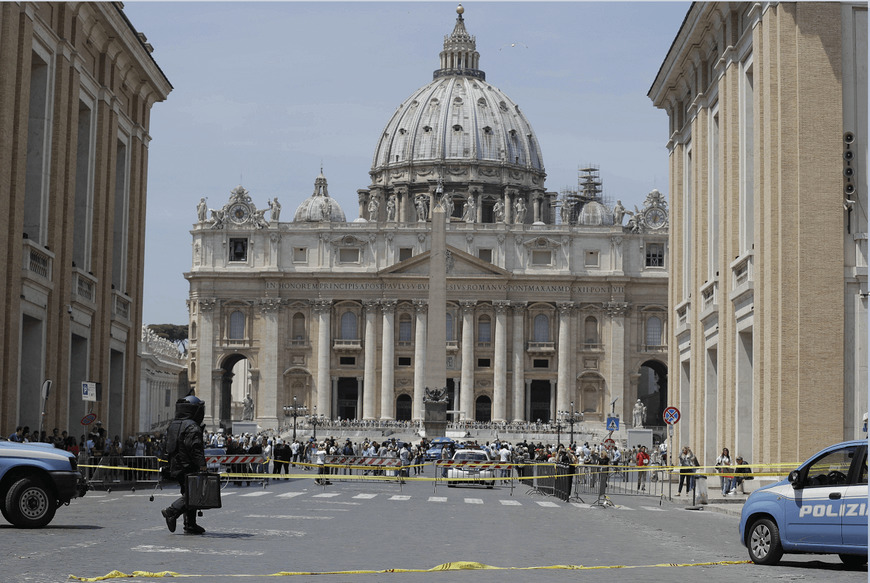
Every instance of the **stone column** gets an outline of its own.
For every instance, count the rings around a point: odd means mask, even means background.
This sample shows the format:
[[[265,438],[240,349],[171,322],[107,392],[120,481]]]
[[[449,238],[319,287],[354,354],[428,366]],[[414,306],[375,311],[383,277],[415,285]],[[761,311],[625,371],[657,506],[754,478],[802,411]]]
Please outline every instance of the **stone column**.
[[[339,377],[335,376],[331,376],[331,385],[332,385],[330,402],[329,406],[330,412],[325,414],[327,418],[333,420],[338,417],[338,408],[337,404],[338,400],[338,385]]]
[[[524,414],[526,420],[532,422],[537,420],[531,418],[530,403],[531,379],[525,379],[525,386],[524,397],[525,401]]]
[[[357,382],[358,394],[355,419],[362,419],[361,413],[363,405],[364,385],[364,377],[356,377]]]
[[[566,410],[570,408],[572,380],[573,360],[571,356],[571,315],[573,308],[573,302],[563,302],[558,304],[559,315],[558,360],[557,410]]]
[[[557,420],[557,412],[558,408],[557,403],[557,393],[560,388],[557,382],[551,379],[549,381],[551,390],[550,393],[550,422],[552,423]]]
[[[264,330],[260,362],[261,380],[255,403],[256,410],[255,418],[264,427],[277,427],[279,422],[278,413],[280,406],[278,402],[278,396],[281,392],[279,373],[279,347],[283,345],[279,338],[278,316],[280,312],[280,298],[263,298],[260,302],[260,310],[264,323]]]
[[[538,193],[533,196],[533,223],[538,223],[542,222],[541,217],[541,197]]]
[[[330,359],[331,355],[330,336],[330,324],[332,304],[332,300],[326,299],[314,300],[314,308],[318,321],[317,361],[316,398],[317,414],[329,415],[330,389]]]
[[[464,412],[468,420],[473,420],[474,404],[474,310],[477,301],[460,301],[462,312],[462,338],[461,391],[460,410]]]
[[[423,402],[425,383],[426,344],[427,332],[427,302],[424,300],[414,300],[415,312],[415,342],[414,365],[413,409],[412,420],[420,420],[424,419],[425,410]]]
[[[494,360],[493,375],[493,421],[498,423],[507,421],[507,377],[506,373],[507,325],[507,312],[510,302],[506,301],[494,301],[493,303],[496,313],[495,326]]]
[[[212,428],[216,427],[220,419],[220,382],[213,381],[215,365],[214,348],[218,341],[214,324],[214,319],[216,300],[212,299],[198,299],[198,307],[199,317],[197,347],[196,374],[194,379],[197,396],[205,400],[207,405],[205,420],[206,425]]]
[[[525,380],[524,375],[525,353],[525,335],[524,331],[525,313],[527,302],[510,302],[513,310],[513,340],[512,344],[513,362],[513,375],[512,379],[513,397],[513,405],[512,410],[514,422],[521,422],[524,416],[529,417],[525,413]]]
[[[612,257],[611,262],[611,270],[618,274],[622,274],[623,268],[623,246],[622,248],[623,236],[611,236],[611,253]]]
[[[366,420],[376,420],[376,388],[377,348],[376,321],[378,302],[374,300],[363,301],[365,313],[364,380],[364,390],[363,397],[362,418]]]
[[[633,403],[626,402],[625,389],[625,317],[629,308],[629,304],[625,302],[614,301],[605,303],[605,309],[610,319],[609,334],[607,352],[609,360],[608,385],[609,392],[604,401],[604,409],[616,396],[620,396],[627,416],[631,413]],[[606,415],[607,411],[602,411],[602,415]]]
[[[394,374],[395,370],[394,315],[397,299],[381,300],[383,318],[382,322],[382,344],[381,389],[381,410],[380,419],[385,420],[391,420],[395,417],[393,413],[395,396],[394,391]]]

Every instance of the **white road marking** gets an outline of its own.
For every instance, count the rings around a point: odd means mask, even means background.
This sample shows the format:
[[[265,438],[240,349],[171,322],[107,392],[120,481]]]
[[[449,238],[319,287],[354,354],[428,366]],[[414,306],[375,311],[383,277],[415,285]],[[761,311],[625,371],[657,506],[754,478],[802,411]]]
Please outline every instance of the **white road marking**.
[[[447,501],[447,497],[440,497],[432,496],[428,498],[429,503],[430,502],[435,502],[440,503],[445,502]]]
[[[279,494],[275,497],[282,498],[291,498],[305,494],[304,492],[287,492],[285,493]]]
[[[499,500],[499,501],[501,505],[510,506],[522,506],[521,502],[520,502],[516,500]]]
[[[587,509],[592,508],[592,504],[575,503],[571,503],[571,505],[577,508],[583,509]]]
[[[251,492],[243,494],[240,494],[240,497],[257,497],[262,496],[267,494],[271,494],[271,492],[263,490],[261,491]]]
[[[560,505],[554,502],[544,501],[536,501],[537,504],[542,507],[556,507],[556,508],[560,507]]]
[[[406,495],[394,495],[389,498],[389,500],[404,501],[410,500],[412,496]]]
[[[371,499],[375,498],[378,494],[363,493],[359,494],[358,494],[353,497],[355,499]]]
[[[246,515],[246,518],[273,518],[277,519],[300,520],[330,520],[335,517],[329,516],[313,516],[291,515],[258,515],[254,515]]]
[[[644,506],[640,507],[642,508],[649,511],[659,512],[663,512],[667,511],[663,508],[657,507]]]
[[[483,504],[483,500],[478,498],[465,498],[464,501],[468,504]]]
[[[338,493],[322,493],[320,494],[316,494],[311,497],[315,498],[330,498],[335,497],[341,495]]]

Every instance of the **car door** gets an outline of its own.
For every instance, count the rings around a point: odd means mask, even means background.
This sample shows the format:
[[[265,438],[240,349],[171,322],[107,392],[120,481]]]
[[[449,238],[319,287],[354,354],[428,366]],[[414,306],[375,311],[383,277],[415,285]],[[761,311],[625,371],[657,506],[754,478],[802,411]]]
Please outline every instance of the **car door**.
[[[786,501],[785,507],[786,529],[785,544],[797,550],[810,551],[834,551],[842,545],[843,539],[842,530],[841,509],[849,484],[848,479],[854,456],[859,449],[857,445],[849,445],[825,451],[800,469],[799,488],[794,489],[794,498]]]
[[[854,547],[862,552],[867,552],[868,540],[868,480],[867,447],[863,445],[855,455],[855,463],[853,467],[851,484],[846,488],[843,496],[842,521],[842,529],[843,543],[845,547]]]

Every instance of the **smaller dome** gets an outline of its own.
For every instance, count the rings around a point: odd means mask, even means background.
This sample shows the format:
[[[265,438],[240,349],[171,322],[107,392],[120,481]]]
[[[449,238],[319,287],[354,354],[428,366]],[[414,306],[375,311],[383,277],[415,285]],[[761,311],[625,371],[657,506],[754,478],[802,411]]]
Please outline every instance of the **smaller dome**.
[[[338,202],[328,195],[327,182],[321,168],[321,172],[315,181],[315,186],[313,194],[299,205],[295,213],[293,222],[346,222],[346,217]]]
[[[603,204],[596,201],[590,201],[584,205],[578,218],[578,224],[582,225],[593,226],[610,225],[612,222],[612,215]]]

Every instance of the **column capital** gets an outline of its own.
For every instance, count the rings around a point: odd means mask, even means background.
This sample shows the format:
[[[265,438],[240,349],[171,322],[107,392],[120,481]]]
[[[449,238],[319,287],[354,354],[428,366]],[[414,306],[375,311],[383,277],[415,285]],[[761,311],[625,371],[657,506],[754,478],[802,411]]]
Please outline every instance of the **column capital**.
[[[528,305],[528,301],[510,301],[510,305],[516,314],[522,313],[526,309]]]
[[[497,314],[501,314],[506,313],[511,304],[511,301],[501,300],[496,300],[492,302],[494,307]]]
[[[363,300],[363,305],[366,312],[372,311],[376,311],[379,304],[379,300]]]
[[[462,309],[463,313],[467,313],[472,312],[477,304],[477,300],[460,300],[459,303]]]
[[[381,309],[385,314],[389,313],[393,313],[397,305],[398,299],[384,299],[380,301]]]
[[[428,310],[428,300],[416,299],[412,301],[414,306],[416,314],[425,314]]]
[[[278,298],[261,298],[259,302],[259,306],[262,313],[267,314],[273,314],[277,312],[280,308],[282,301]]]
[[[608,315],[612,317],[622,317],[626,315],[630,309],[630,304],[626,302],[618,302],[612,301],[604,304],[604,307]]]
[[[562,315],[565,316],[570,315],[575,306],[574,302],[560,302],[556,304],[561,316]]]
[[[314,307],[314,312],[320,314],[327,313],[331,310],[332,304],[332,299],[314,299],[310,300]]]
[[[198,300],[200,311],[203,312],[210,312],[216,307],[218,303],[217,299],[213,298],[201,298]]]

